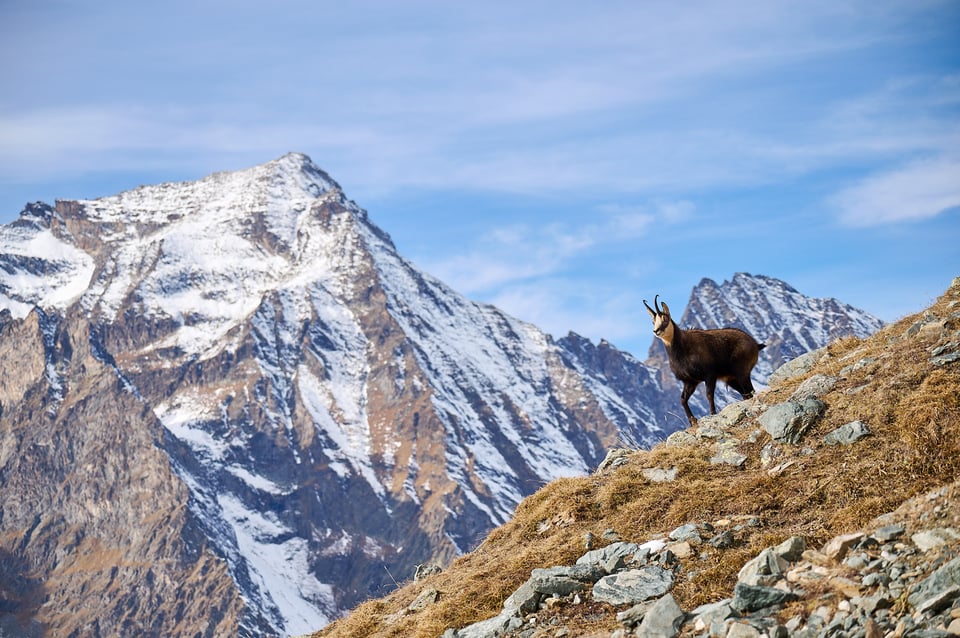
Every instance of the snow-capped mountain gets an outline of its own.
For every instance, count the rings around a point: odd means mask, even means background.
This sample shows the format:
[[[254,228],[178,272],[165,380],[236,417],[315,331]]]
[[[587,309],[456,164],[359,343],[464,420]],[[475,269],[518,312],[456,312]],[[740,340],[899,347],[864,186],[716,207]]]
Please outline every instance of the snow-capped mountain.
[[[559,341],[493,307],[468,300],[401,257],[388,237],[305,155],[290,154],[261,166],[187,182],[146,186],[104,199],[29,205],[14,224],[0,227],[0,518],[0,552],[27,589],[24,605],[40,596],[46,603],[21,614],[65,634],[108,635],[135,628],[143,635],[216,634],[233,628],[242,635],[297,634],[315,630],[364,598],[411,574],[415,564],[446,561],[472,547],[494,526],[507,520],[518,502],[549,480],[589,472],[615,444],[649,445],[683,425],[668,418],[678,395],[657,364],[571,334]],[[809,309],[806,298],[779,281],[737,275],[737,292],[704,293],[701,306],[719,314],[730,311],[770,345],[776,333],[804,335],[798,348],[820,347],[833,333],[795,320]],[[87,581],[79,548],[92,544],[110,573]],[[745,297],[783,289],[792,294],[760,310]],[[169,588],[184,580],[207,588],[184,599]],[[98,622],[84,620],[83,599],[98,595]],[[40,595],[27,586],[38,572],[45,575]],[[840,305],[822,321],[843,321]],[[204,614],[216,595],[218,614]],[[110,594],[122,584],[127,597]],[[771,345],[786,357],[794,351]]]

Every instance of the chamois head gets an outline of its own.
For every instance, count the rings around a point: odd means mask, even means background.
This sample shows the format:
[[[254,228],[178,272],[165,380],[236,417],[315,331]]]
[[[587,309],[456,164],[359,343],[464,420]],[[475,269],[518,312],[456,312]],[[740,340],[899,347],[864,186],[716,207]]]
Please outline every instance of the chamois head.
[[[660,303],[658,307],[658,295],[656,295],[653,309],[649,306],[646,300],[642,300],[651,317],[653,322],[653,330],[655,335],[662,340],[665,344],[670,345],[673,340],[674,325],[670,315],[670,311],[666,303]]]

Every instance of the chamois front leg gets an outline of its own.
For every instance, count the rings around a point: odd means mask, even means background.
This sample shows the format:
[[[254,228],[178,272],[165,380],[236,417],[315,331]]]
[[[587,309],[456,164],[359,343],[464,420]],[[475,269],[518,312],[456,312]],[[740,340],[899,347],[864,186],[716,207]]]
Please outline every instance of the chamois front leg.
[[[717,381],[716,377],[708,377],[705,381],[706,393],[709,405],[710,414],[717,414],[715,403],[715,389]]]
[[[695,426],[697,421],[689,407],[688,402],[689,398],[693,395],[699,382],[695,381],[684,381],[684,387],[681,396],[681,402],[689,422],[691,426]]]

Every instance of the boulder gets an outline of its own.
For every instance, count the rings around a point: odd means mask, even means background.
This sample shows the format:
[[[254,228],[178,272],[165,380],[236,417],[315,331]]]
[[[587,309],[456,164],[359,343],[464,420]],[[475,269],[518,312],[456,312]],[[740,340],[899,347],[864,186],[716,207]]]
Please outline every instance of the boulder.
[[[810,398],[799,402],[791,400],[775,405],[770,408],[759,417],[760,424],[771,436],[776,442],[798,444],[803,436],[822,416],[826,409],[826,405],[818,399]]]
[[[845,424],[834,430],[824,437],[824,443],[827,445],[849,445],[869,435],[870,431],[862,421],[857,420]]]
[[[674,581],[673,572],[654,565],[650,565],[636,569],[628,570],[607,576],[597,581],[593,589],[593,596],[595,600],[615,605],[634,604],[662,596],[672,588]]]

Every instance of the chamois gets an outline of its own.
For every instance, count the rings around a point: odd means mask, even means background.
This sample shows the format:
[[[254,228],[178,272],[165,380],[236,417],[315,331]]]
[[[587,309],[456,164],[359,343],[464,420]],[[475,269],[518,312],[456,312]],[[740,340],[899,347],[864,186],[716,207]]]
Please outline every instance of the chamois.
[[[667,303],[658,304],[658,294],[654,301],[654,309],[643,301],[652,318],[654,335],[664,343],[671,369],[678,380],[683,383],[681,402],[690,424],[695,425],[696,421],[687,402],[700,383],[704,381],[711,414],[716,414],[714,395],[717,380],[723,380],[746,399],[752,397],[754,392],[750,377],[751,371],[757,362],[759,353],[765,346],[740,329],[730,328],[703,330],[696,329],[682,330],[671,318]]]

